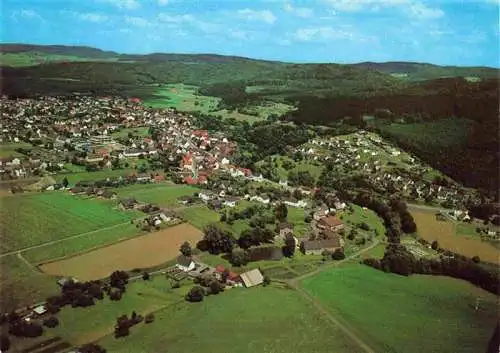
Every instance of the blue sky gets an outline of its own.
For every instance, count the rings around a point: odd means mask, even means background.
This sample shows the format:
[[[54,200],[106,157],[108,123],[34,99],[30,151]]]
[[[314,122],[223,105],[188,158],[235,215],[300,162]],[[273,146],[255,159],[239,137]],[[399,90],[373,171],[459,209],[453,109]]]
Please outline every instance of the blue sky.
[[[1,18],[2,24],[0,37],[4,43],[18,42],[40,44],[84,45],[125,53],[173,52],[182,53],[213,53],[297,62],[329,62],[348,63],[364,61],[413,61],[449,65],[483,65],[499,67],[499,0],[227,0],[2,0]]]

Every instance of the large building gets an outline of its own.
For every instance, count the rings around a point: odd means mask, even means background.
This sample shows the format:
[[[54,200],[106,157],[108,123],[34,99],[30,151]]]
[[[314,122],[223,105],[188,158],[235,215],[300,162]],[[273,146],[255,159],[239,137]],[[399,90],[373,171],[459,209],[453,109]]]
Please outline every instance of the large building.
[[[89,140],[92,145],[101,145],[108,144],[114,142],[112,137],[107,135],[98,135],[96,136],[91,136]]]

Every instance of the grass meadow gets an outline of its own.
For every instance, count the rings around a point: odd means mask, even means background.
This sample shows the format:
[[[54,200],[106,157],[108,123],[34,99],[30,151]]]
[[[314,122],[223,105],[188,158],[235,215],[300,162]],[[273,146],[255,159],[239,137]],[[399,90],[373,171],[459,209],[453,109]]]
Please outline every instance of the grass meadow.
[[[127,285],[127,290],[121,301],[111,301],[106,297],[101,301],[97,301],[95,306],[84,308],[77,308],[65,307],[57,315],[60,321],[60,325],[56,328],[49,331],[76,345],[97,340],[113,332],[117,317],[126,314],[130,317],[133,310],[142,315],[164,308],[166,310],[172,310],[171,306],[184,300],[183,297],[191,287],[182,286],[178,289],[172,289],[169,280],[162,276],[153,276],[151,280],[146,282],[141,280],[135,281]],[[131,329],[131,335],[139,331],[144,324],[142,323]],[[155,323],[145,326],[142,331],[154,328]],[[128,338],[123,339],[116,342],[125,342]]]
[[[100,230],[104,228],[128,222],[139,214],[132,212],[124,212],[114,209],[115,202],[92,199],[88,199],[59,192],[51,193],[45,193],[18,195],[2,198],[2,206],[0,210],[0,223],[2,231],[0,246],[0,252],[3,253],[56,240],[83,233]]]
[[[137,353],[158,352],[167,350],[180,353],[211,352],[291,352],[298,353],[347,352],[352,353],[361,352],[358,347],[321,316],[313,306],[300,297],[297,292],[272,285],[268,287],[260,287],[249,289],[235,288],[215,296],[208,297],[201,303],[183,303],[171,308],[159,311],[155,315],[155,322],[147,326],[140,326],[131,330],[131,336],[118,340],[110,336],[98,342],[110,352],[132,352]]]
[[[449,278],[417,275],[406,277],[386,273],[361,265],[350,265],[325,271],[302,281],[301,285],[329,309],[334,314],[341,318],[355,332],[377,351],[384,352],[402,352],[407,353],[434,352],[447,353],[484,352],[498,318],[498,298],[466,282]],[[474,307],[477,297],[481,298],[480,310],[475,311]]]
[[[22,143],[4,143],[0,144],[0,158],[21,157],[25,156],[24,155],[16,151],[16,149],[21,148],[29,149],[32,148],[32,144],[24,143],[20,142]]]
[[[24,252],[23,255],[28,261],[34,264],[42,263],[46,261],[73,255],[99,247],[104,246],[135,237],[144,233],[133,224],[126,223],[116,225],[115,227],[99,230],[83,237],[71,239],[51,245],[46,246]]]
[[[182,196],[192,196],[194,193],[199,192],[200,189],[196,187],[185,185],[147,184],[138,184],[130,186],[113,189],[115,190],[120,198],[130,197],[134,197],[139,201],[147,202],[166,207],[171,206],[179,206],[178,198]]]
[[[9,312],[14,309],[27,305],[35,303],[57,292],[59,288],[54,279],[38,271],[26,263],[16,255],[9,255],[0,258],[0,287],[1,291],[0,300],[0,312]]]

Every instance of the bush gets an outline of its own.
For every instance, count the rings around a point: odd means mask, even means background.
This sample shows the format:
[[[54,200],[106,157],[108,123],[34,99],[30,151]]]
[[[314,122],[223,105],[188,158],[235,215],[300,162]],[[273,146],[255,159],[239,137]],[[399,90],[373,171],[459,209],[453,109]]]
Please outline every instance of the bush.
[[[332,259],[335,260],[341,260],[345,259],[345,255],[343,249],[336,249],[333,253],[332,255]]]
[[[145,316],[144,322],[147,324],[154,322],[154,320],[155,318],[153,313],[150,313]]]
[[[204,289],[200,286],[194,286],[189,292],[186,296],[185,299],[190,302],[199,302],[203,301],[204,295]]]
[[[271,282],[271,281],[270,277],[266,275],[265,277],[264,275],[263,281],[263,285],[264,287],[270,284]]]
[[[2,352],[6,352],[9,350],[10,346],[10,340],[8,336],[4,334],[0,335],[0,351]]]
[[[90,343],[92,344],[87,344],[83,346],[78,349],[78,352],[83,353],[106,353],[106,349],[96,344]]]
[[[110,300],[114,301],[118,301],[121,300],[122,296],[122,291],[116,288],[112,288],[109,293],[109,296]]]
[[[438,250],[439,248],[439,244],[437,240],[434,240],[431,244],[431,248],[434,250]]]
[[[44,320],[43,323],[44,326],[51,328],[57,327],[59,324],[59,320],[55,317],[51,317],[49,318]]]
[[[481,261],[479,256],[474,256],[473,258],[472,256],[472,261],[477,264],[477,263],[481,263],[479,262]]]
[[[28,337],[32,338],[41,336],[43,333],[43,328],[40,324],[33,322],[27,322],[23,320],[18,321],[10,324],[9,333],[15,336],[22,337]]]
[[[150,280],[150,274],[148,272],[144,272],[142,276],[142,279],[145,280]]]

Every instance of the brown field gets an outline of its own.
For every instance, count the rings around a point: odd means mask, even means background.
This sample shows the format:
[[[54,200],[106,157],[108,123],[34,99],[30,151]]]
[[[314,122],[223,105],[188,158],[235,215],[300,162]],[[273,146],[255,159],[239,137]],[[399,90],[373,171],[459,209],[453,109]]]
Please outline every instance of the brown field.
[[[81,280],[91,280],[104,278],[110,275],[114,270],[131,270],[137,268],[145,268],[159,265],[168,261],[176,257],[179,253],[180,245],[185,241],[190,242],[193,247],[202,237],[202,232],[196,228],[186,223],[152,233],[105,247],[69,258],[44,264],[39,267],[44,272],[51,275],[66,276],[73,276]]]
[[[456,230],[456,225],[450,221],[438,221],[434,213],[421,211],[411,211],[417,226],[417,232],[421,237],[430,242],[437,240],[440,246],[445,249],[464,255],[468,257],[479,256],[481,260],[488,262],[500,264],[500,250],[488,243],[480,240],[457,235]]]

